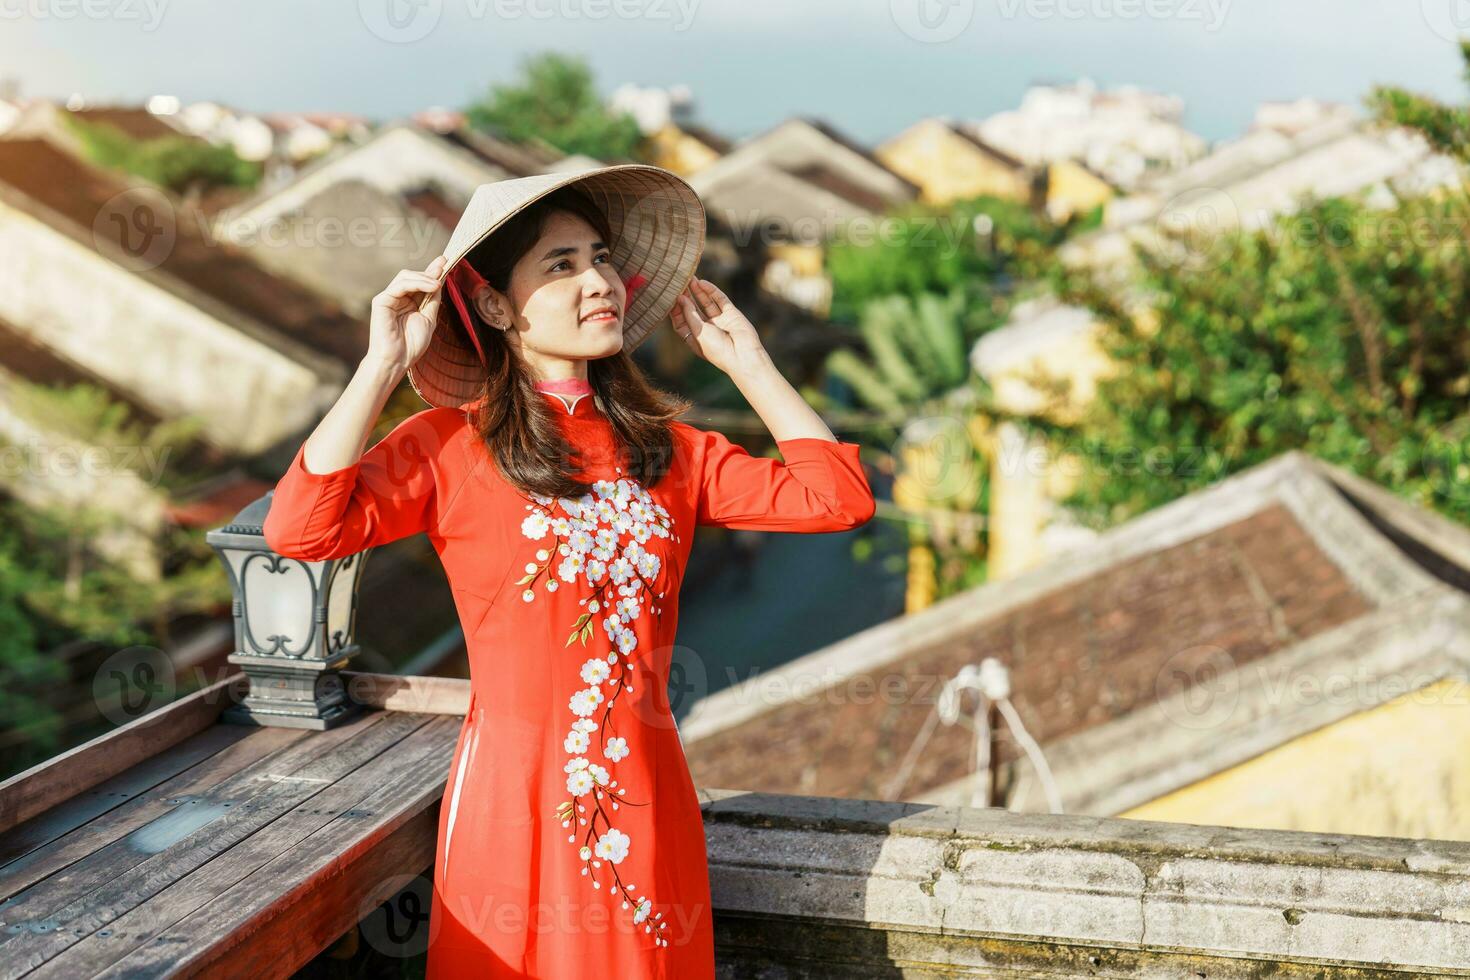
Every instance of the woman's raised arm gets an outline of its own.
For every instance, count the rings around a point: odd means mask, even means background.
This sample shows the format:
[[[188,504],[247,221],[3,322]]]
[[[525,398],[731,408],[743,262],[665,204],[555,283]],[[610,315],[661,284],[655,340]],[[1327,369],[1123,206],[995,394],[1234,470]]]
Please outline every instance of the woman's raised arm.
[[[440,434],[431,409],[405,420],[365,454],[362,449],[387,400],[412,362],[426,350],[437,313],[437,297],[420,313],[417,306],[424,293],[437,288],[437,274],[445,259],[441,255],[423,272],[403,269],[383,292],[373,298],[368,351],[339,398],[301,446],[275,491],[263,530],[268,544],[281,555],[309,560],[340,557],[426,529],[434,487],[433,465]]]

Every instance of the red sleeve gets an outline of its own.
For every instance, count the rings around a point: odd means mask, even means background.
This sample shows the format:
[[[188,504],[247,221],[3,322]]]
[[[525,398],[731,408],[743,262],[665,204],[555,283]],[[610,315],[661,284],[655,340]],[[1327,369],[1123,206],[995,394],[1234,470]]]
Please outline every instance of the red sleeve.
[[[859,444],[808,437],[775,441],[783,460],[754,456],[719,432],[683,426],[693,445],[698,524],[743,529],[811,533],[849,530],[865,524],[875,513],[875,501],[859,458]]]
[[[285,557],[313,561],[340,558],[431,529],[438,488],[437,462],[443,438],[433,416],[448,410],[429,408],[403,420],[351,465],[322,474],[307,470],[304,463],[305,441],[274,490],[262,531],[268,546]]]

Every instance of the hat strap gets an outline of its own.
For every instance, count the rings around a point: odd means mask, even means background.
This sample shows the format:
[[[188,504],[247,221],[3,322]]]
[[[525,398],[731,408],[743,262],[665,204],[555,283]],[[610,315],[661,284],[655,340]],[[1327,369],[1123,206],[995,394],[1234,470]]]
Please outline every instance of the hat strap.
[[[445,288],[460,316],[462,326],[472,342],[483,366],[488,363],[468,308],[464,293],[468,292],[472,297],[482,285],[488,285],[487,281],[467,262],[462,262],[451,270],[446,280]],[[630,307],[637,291],[648,283],[648,279],[641,273],[635,273],[625,281],[625,311]]]
[[[480,285],[486,284],[486,280],[467,262],[461,262],[448,275],[445,286],[455,307],[459,313],[462,326],[475,348],[483,366],[488,364],[464,296],[466,290],[472,297],[478,290]]]
[[[624,308],[625,311],[631,307],[635,293],[642,287],[647,284],[648,280],[642,273],[635,273],[624,282],[626,292]]]

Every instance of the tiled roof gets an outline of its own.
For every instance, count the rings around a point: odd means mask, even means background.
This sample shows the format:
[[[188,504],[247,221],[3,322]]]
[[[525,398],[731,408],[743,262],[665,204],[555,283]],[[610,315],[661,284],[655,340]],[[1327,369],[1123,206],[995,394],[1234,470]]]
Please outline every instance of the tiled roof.
[[[113,127],[134,140],[147,140],[165,137],[196,138],[182,132],[154,114],[141,107],[99,107],[70,111],[71,117],[88,124],[103,124]]]
[[[129,392],[58,356],[46,346],[18,329],[11,323],[0,317],[0,368],[26,381],[53,387],[69,386],[79,383],[89,383],[107,392],[111,397],[127,406],[136,421],[149,425],[157,425],[162,419],[139,401]]]
[[[1167,790],[1116,757],[1117,752],[1149,755],[1143,766],[1179,766],[1186,781],[1236,763],[1267,747],[1263,733],[1285,739],[1369,704],[1284,703],[1248,684],[1262,672],[1253,666],[1280,657],[1302,658],[1332,634],[1340,645],[1321,655],[1334,671],[1370,673],[1377,642],[1407,644],[1426,658],[1440,657],[1434,642],[1409,640],[1383,624],[1372,641],[1351,638],[1341,628],[1362,621],[1425,626],[1418,605],[1440,596],[1470,614],[1470,532],[1356,477],[1296,453],[1287,455],[1129,522],[1095,542],[1017,578],[979,587],[918,614],[881,625],[698,703],[681,727],[695,781],[705,786],[881,799],[933,711],[940,688],[964,667],[993,656],[1009,670],[1012,701],[1029,732],[1048,754],[1065,747],[1073,798],[1118,799]],[[936,725],[902,788],[910,800],[963,780],[972,772],[973,727]],[[1197,684],[1220,684],[1221,671],[1236,675],[1242,710],[1212,726],[1168,724],[1170,709]],[[997,747],[1002,763],[1020,758],[1019,744],[1003,731]],[[1081,788],[1088,767],[1109,772],[1110,785]]]
[[[405,193],[404,198],[411,207],[432,218],[445,228],[452,231],[457,225],[463,209],[449,201],[434,188],[425,186]]]
[[[170,277],[279,335],[353,366],[366,350],[367,326],[347,316],[334,304],[289,281],[273,275],[231,244],[207,239],[199,224],[181,210],[173,224],[174,241],[156,269],[165,275],[158,280],[167,289]],[[102,219],[116,204],[118,196],[138,184],[89,165],[43,140],[0,141],[0,195],[8,188],[16,205],[30,208],[60,231],[94,248],[101,237],[125,255],[130,225]]]

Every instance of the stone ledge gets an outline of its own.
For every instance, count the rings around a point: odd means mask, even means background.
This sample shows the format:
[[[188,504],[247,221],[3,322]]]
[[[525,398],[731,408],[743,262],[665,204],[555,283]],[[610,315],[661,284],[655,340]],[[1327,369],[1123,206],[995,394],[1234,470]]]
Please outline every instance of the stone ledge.
[[[1470,976],[1470,843],[1242,829],[1120,819],[701,789],[722,973],[732,976],[830,976],[839,963],[842,976],[974,976],[1255,977]]]

